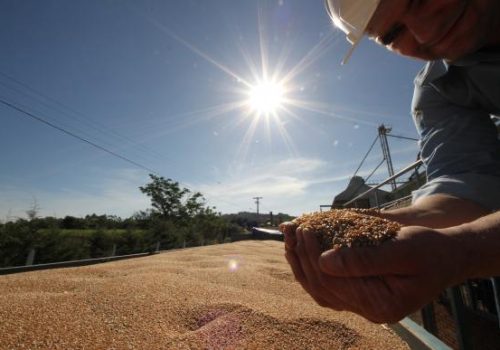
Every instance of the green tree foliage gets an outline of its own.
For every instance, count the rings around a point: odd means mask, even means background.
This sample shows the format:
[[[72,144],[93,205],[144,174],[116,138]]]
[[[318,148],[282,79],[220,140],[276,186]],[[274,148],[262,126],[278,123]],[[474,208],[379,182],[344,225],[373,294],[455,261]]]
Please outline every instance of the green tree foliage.
[[[27,254],[32,243],[29,236],[28,226],[26,220],[20,220],[16,223],[8,222],[0,227],[0,266],[14,266],[24,264]]]
[[[146,185],[139,188],[142,192],[150,197],[154,213],[158,215],[163,219],[169,220],[175,222],[182,222],[204,211],[204,199],[201,193],[197,192],[193,193],[188,189],[180,187],[178,182],[158,176],[150,174],[151,182]]]
[[[227,223],[211,208],[205,206],[205,200],[202,194],[198,192],[193,193],[188,189],[180,187],[179,183],[172,180],[150,174],[151,182],[144,186],[140,187],[141,191],[150,197],[152,207],[149,231],[151,239],[160,241],[162,249],[183,246],[193,246],[211,243],[222,242],[225,237],[227,229],[226,227]]]
[[[54,227],[38,231],[41,243],[36,247],[35,264],[49,263],[53,262],[84,259],[92,257],[91,252],[91,245],[90,234],[85,230],[63,230],[58,227]]]
[[[118,239],[114,242],[117,244],[117,248],[116,255],[124,255],[133,254],[145,251],[149,247],[149,243],[145,234],[144,235],[145,230],[134,229],[130,226],[120,235],[116,238]]]
[[[84,220],[80,218],[78,218],[71,216],[65,216],[61,223],[61,228],[66,229],[77,229],[80,227],[84,226]]]
[[[31,249],[36,249],[34,264],[109,256],[116,244],[116,255],[122,255],[153,251],[159,241],[162,250],[167,249],[220,243],[230,241],[232,237],[240,235],[245,232],[244,228],[265,225],[269,220],[269,215],[249,213],[222,215],[206,205],[202,194],[181,187],[178,182],[150,174],[151,182],[141,187],[141,191],[150,197],[152,208],[137,212],[126,220],[115,216],[91,214],[82,218],[70,216],[59,218],[38,216],[38,206],[35,200],[31,209],[26,212],[27,219],[19,219],[14,222],[0,223],[0,267],[24,265]],[[273,216],[280,222],[291,218],[283,213]]]

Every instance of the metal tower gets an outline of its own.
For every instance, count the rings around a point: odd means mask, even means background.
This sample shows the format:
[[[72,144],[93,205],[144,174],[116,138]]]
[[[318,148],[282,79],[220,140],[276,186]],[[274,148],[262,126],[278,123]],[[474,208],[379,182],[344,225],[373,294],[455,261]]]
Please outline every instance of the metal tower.
[[[388,169],[389,177],[393,176],[394,175],[394,171],[388,143],[387,138],[387,134],[391,132],[392,128],[386,128],[384,124],[383,124],[379,126],[378,131],[382,149],[384,159],[386,162]],[[393,192],[396,188],[396,181],[394,180],[390,182]]]

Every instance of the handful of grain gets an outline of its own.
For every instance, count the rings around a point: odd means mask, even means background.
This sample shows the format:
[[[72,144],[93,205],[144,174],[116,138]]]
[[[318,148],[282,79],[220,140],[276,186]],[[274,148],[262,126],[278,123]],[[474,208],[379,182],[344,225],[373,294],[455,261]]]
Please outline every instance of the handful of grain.
[[[350,247],[375,246],[396,236],[397,232],[401,229],[402,225],[396,222],[381,218],[345,209],[340,209],[301,215],[292,222],[297,225],[316,234],[323,251],[339,247]]]

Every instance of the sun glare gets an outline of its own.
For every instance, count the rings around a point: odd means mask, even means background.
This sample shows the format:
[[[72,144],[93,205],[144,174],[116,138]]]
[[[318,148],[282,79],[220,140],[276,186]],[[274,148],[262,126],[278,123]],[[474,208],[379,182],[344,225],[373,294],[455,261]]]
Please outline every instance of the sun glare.
[[[309,95],[316,89],[315,81],[320,75],[306,75],[312,66],[339,41],[335,31],[329,31],[328,35],[320,35],[321,39],[293,64],[289,65],[288,53],[292,52],[288,42],[283,42],[281,57],[272,57],[269,44],[270,40],[266,32],[266,18],[260,16],[265,12],[259,10],[258,27],[259,36],[257,44],[260,54],[255,57],[245,50],[244,41],[239,42],[241,57],[246,66],[234,70],[228,65],[218,60],[173,32],[167,27],[153,19],[149,18],[158,29],[231,78],[231,85],[227,90],[236,98],[214,106],[186,113],[178,124],[177,128],[189,127],[198,123],[208,121],[222,115],[232,116],[228,121],[228,127],[238,127],[249,124],[236,151],[236,158],[243,163],[249,152],[251,145],[259,143],[260,133],[265,132],[269,143],[277,132],[290,153],[295,155],[299,154],[287,129],[290,119],[301,121],[303,112],[352,123],[373,125],[372,122],[347,115],[337,110],[344,110],[349,114],[367,113],[360,111],[309,99]],[[238,269],[238,261],[229,261],[228,268],[232,271]],[[241,74],[240,69],[246,73]]]
[[[285,91],[282,85],[278,83],[269,81],[265,81],[255,85],[250,88],[249,95],[248,103],[251,109],[260,115],[267,115],[276,113],[280,108],[283,104],[284,96]]]

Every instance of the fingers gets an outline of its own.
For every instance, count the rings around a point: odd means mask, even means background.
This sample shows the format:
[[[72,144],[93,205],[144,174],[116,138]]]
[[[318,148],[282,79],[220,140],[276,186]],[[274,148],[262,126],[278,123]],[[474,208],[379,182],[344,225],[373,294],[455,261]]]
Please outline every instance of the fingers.
[[[295,230],[296,241],[294,249],[286,249],[286,257],[297,280],[310,296],[321,306],[330,308],[338,311],[347,310],[363,316],[372,322],[381,323],[398,320],[402,314],[399,307],[395,307],[394,293],[380,277],[358,278],[341,278],[333,277],[321,271],[319,260],[321,256],[321,251],[316,237],[312,232],[303,231],[300,227]]]
[[[311,234],[307,231],[305,232],[299,227],[296,231],[297,244],[296,245],[295,250],[304,272],[306,276],[312,275],[316,275],[316,271],[311,263],[312,260],[314,260],[313,253],[308,251],[308,248],[310,248],[310,238]],[[307,240],[308,245],[305,244]],[[317,258],[320,256],[318,255],[315,257]]]
[[[296,280],[306,289],[305,285],[307,285],[307,280],[301,266],[300,262],[297,257],[295,253],[292,251],[288,251],[285,253],[285,257],[291,268]]]
[[[285,256],[291,268],[296,280],[300,283],[304,290],[313,297],[313,298],[319,305],[324,307],[328,307],[327,301],[320,297],[315,294],[311,289],[305,274],[302,269],[302,266],[297,256],[294,251],[287,250]]]
[[[308,293],[312,295],[311,289],[305,274],[301,263],[297,255],[295,250],[297,247],[297,238],[296,233],[297,225],[290,222],[287,222],[280,225],[280,231],[284,234],[285,238],[285,256],[291,268],[295,278]],[[326,301],[318,297],[313,296],[316,302],[322,306],[326,306]]]
[[[376,316],[381,316],[387,313],[385,310],[389,310],[394,303],[393,296],[391,292],[382,280],[376,277],[360,278],[335,278],[327,275],[323,275],[321,282],[325,289],[333,291],[342,298],[347,310],[355,312],[364,316],[373,321],[376,319]]]
[[[291,222],[287,222],[280,224],[279,228],[282,233],[284,234],[285,242],[285,248],[288,249],[292,249],[295,247],[296,243],[297,242],[295,233],[297,226],[297,225]]]
[[[285,256],[291,268],[296,280],[297,280],[307,292],[308,289],[307,280],[303,271],[302,272],[302,267],[294,250],[297,242],[295,233],[297,226],[290,222],[287,222],[280,224],[279,229],[284,234],[285,240]]]
[[[411,270],[412,259],[405,244],[394,241],[388,241],[376,247],[361,247],[343,248],[327,251],[322,254],[319,259],[319,266],[322,272],[338,277],[361,277],[385,275],[405,274]]]
[[[356,280],[343,278],[341,279],[332,277],[324,274],[320,267],[321,250],[316,237],[312,232],[304,232],[301,227],[289,223],[280,226],[280,230],[285,234],[285,244],[286,252],[285,256],[289,264],[296,279],[306,291],[319,305],[339,311],[344,310],[355,312],[359,314],[367,314],[362,310],[366,309],[369,310],[373,309],[371,302],[366,300],[366,295],[374,292],[376,288],[382,287],[377,279],[373,281]],[[371,298],[372,302],[380,298]]]
[[[308,266],[310,266],[311,272],[315,274],[317,279],[319,280],[322,273],[319,264],[319,259],[322,253],[316,236],[314,233],[301,231],[299,238],[303,245],[303,249],[301,253],[303,254],[303,259],[308,261]]]
[[[404,235],[399,235],[397,240],[387,242],[378,247],[344,248],[329,251],[322,254],[317,238],[315,234],[290,225],[285,225],[282,230],[286,236],[286,257],[297,280],[306,291],[319,305],[336,310],[345,310],[354,312],[375,323],[391,323],[399,320],[409,313],[419,308],[428,298],[423,300],[419,292],[425,284],[418,278],[419,274],[412,274],[416,259],[411,255],[415,249],[414,232],[408,229]],[[429,247],[427,239],[416,246]]]
[[[321,272],[318,265],[318,259],[321,253],[317,240],[314,234],[309,232],[304,232],[300,227],[296,230],[297,244],[295,249],[297,256],[297,258],[301,265],[304,276],[307,280],[308,292],[316,301],[321,300],[325,300],[327,303],[326,307],[339,311],[346,309],[345,303],[329,290],[325,289],[321,283]]]
[[[360,292],[362,290],[366,290],[364,281],[347,279],[334,278],[322,272],[319,265],[319,259],[321,255],[321,249],[315,234],[302,234],[302,235],[309,258],[309,263],[313,269],[317,279],[317,283],[322,291],[328,291],[328,295],[339,310],[346,310],[358,313],[362,312],[359,306],[362,299],[362,297],[356,297]]]

